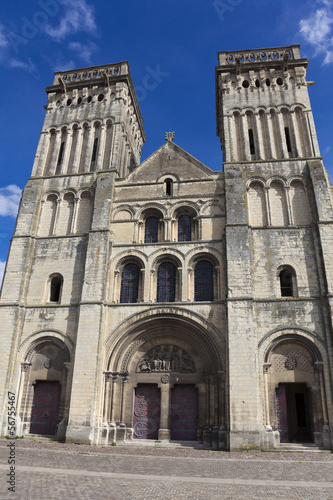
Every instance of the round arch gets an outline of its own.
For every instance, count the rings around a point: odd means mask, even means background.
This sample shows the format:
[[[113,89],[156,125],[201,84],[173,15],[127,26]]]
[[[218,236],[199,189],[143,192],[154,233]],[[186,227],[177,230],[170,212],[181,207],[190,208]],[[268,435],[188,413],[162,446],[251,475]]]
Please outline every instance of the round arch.
[[[153,307],[139,314],[135,314],[126,320],[110,334],[105,344],[105,396],[103,421],[111,423],[111,436],[123,436],[127,439],[138,439],[142,437],[149,439],[176,439],[181,431],[177,426],[177,414],[182,411],[182,420],[187,424],[191,422],[191,439],[202,440],[205,427],[226,425],[225,350],[225,341],[219,332],[198,314],[171,307]],[[157,432],[151,435],[149,429],[145,428],[145,433],[138,433],[136,429],[146,426],[135,409],[139,406],[148,410],[149,420]],[[192,412],[190,417],[185,416],[187,411]],[[150,404],[154,404],[150,414]]]

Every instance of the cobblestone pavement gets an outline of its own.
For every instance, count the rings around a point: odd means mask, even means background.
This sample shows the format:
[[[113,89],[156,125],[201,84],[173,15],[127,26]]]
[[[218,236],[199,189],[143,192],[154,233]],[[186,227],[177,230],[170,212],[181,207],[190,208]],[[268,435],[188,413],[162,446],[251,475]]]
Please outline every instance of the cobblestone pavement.
[[[10,450],[8,441],[0,438],[0,499],[45,500],[61,499],[66,500],[129,500],[138,498],[155,500],[162,499],[206,499],[298,499],[333,500],[333,455],[329,453],[249,452],[236,453],[216,452],[186,448],[165,448],[134,446],[101,447],[63,444],[28,439],[15,441],[15,492],[8,491],[7,475],[9,471],[8,458]]]

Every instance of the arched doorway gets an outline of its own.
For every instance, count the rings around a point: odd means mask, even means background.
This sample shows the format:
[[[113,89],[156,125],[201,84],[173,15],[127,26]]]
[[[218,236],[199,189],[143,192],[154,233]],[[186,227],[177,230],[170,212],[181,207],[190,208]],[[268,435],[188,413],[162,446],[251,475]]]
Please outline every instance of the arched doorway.
[[[22,364],[21,379],[22,394],[20,400],[20,416],[22,424],[22,433],[55,436],[59,440],[64,442],[69,408],[69,398],[68,369],[70,362],[70,355],[67,346],[58,339],[47,337],[38,340],[31,345]]]
[[[264,379],[267,405],[266,410],[266,424],[279,431],[280,443],[302,443],[313,442],[320,446],[324,446],[323,439],[323,429],[327,423],[327,417],[323,373],[323,364],[319,350],[310,340],[299,335],[293,334],[289,335],[283,335],[272,342],[267,351],[264,368]]]
[[[112,347],[106,372],[104,410],[104,421],[108,428],[108,443],[121,439],[131,440],[146,439],[186,441],[205,441],[206,445],[216,448],[226,448],[225,374],[222,368],[225,349],[224,343],[220,338],[180,314],[161,312],[157,309],[154,317],[143,318],[133,324],[130,331],[126,331]]]

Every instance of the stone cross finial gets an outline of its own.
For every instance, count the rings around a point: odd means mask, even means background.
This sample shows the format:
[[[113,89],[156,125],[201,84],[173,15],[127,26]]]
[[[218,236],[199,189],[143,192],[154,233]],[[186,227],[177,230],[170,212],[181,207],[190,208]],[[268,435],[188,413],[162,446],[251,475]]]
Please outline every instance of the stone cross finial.
[[[173,132],[166,132],[165,135],[165,140],[171,142],[173,141],[175,137],[175,133]]]

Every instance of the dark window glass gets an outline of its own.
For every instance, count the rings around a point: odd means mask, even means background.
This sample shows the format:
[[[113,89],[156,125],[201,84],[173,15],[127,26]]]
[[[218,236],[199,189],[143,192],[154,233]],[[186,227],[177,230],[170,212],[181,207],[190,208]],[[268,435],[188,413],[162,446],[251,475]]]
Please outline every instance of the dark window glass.
[[[56,175],[60,173],[60,167],[62,162],[64,149],[64,141],[62,142],[61,143],[58,158],[56,171]]]
[[[166,179],[165,182],[165,192],[166,196],[172,196],[172,180],[170,179]]]
[[[286,139],[287,147],[288,152],[290,153],[292,152],[290,136],[289,128],[287,127],[285,127],[285,135]]]
[[[169,262],[165,262],[160,265],[158,269],[157,284],[157,302],[175,302],[176,273],[176,268],[174,264]]]
[[[178,222],[178,241],[191,241],[191,231],[192,221],[190,216],[188,215],[183,215],[179,217]]]
[[[97,153],[98,142],[98,138],[95,138],[94,140],[92,156],[92,160],[90,161],[95,162]]]
[[[140,272],[139,267],[135,264],[128,264],[124,266],[122,273],[121,282],[120,303],[133,303],[137,302],[138,298],[139,273]]]
[[[201,261],[196,264],[195,270],[195,301],[213,301],[214,299],[213,271],[213,266],[210,262],[206,261]]]
[[[255,153],[255,146],[254,141],[253,130],[251,129],[248,130],[249,136],[250,152],[251,155],[254,155]]]
[[[50,285],[50,302],[60,302],[61,292],[62,288],[63,280],[61,276],[56,276],[52,278]]]
[[[156,217],[149,217],[146,219],[145,228],[145,243],[150,243],[157,242],[158,240],[158,218]]]
[[[291,269],[283,269],[280,273],[280,278],[281,296],[284,297],[292,297],[293,295],[293,273]]]

